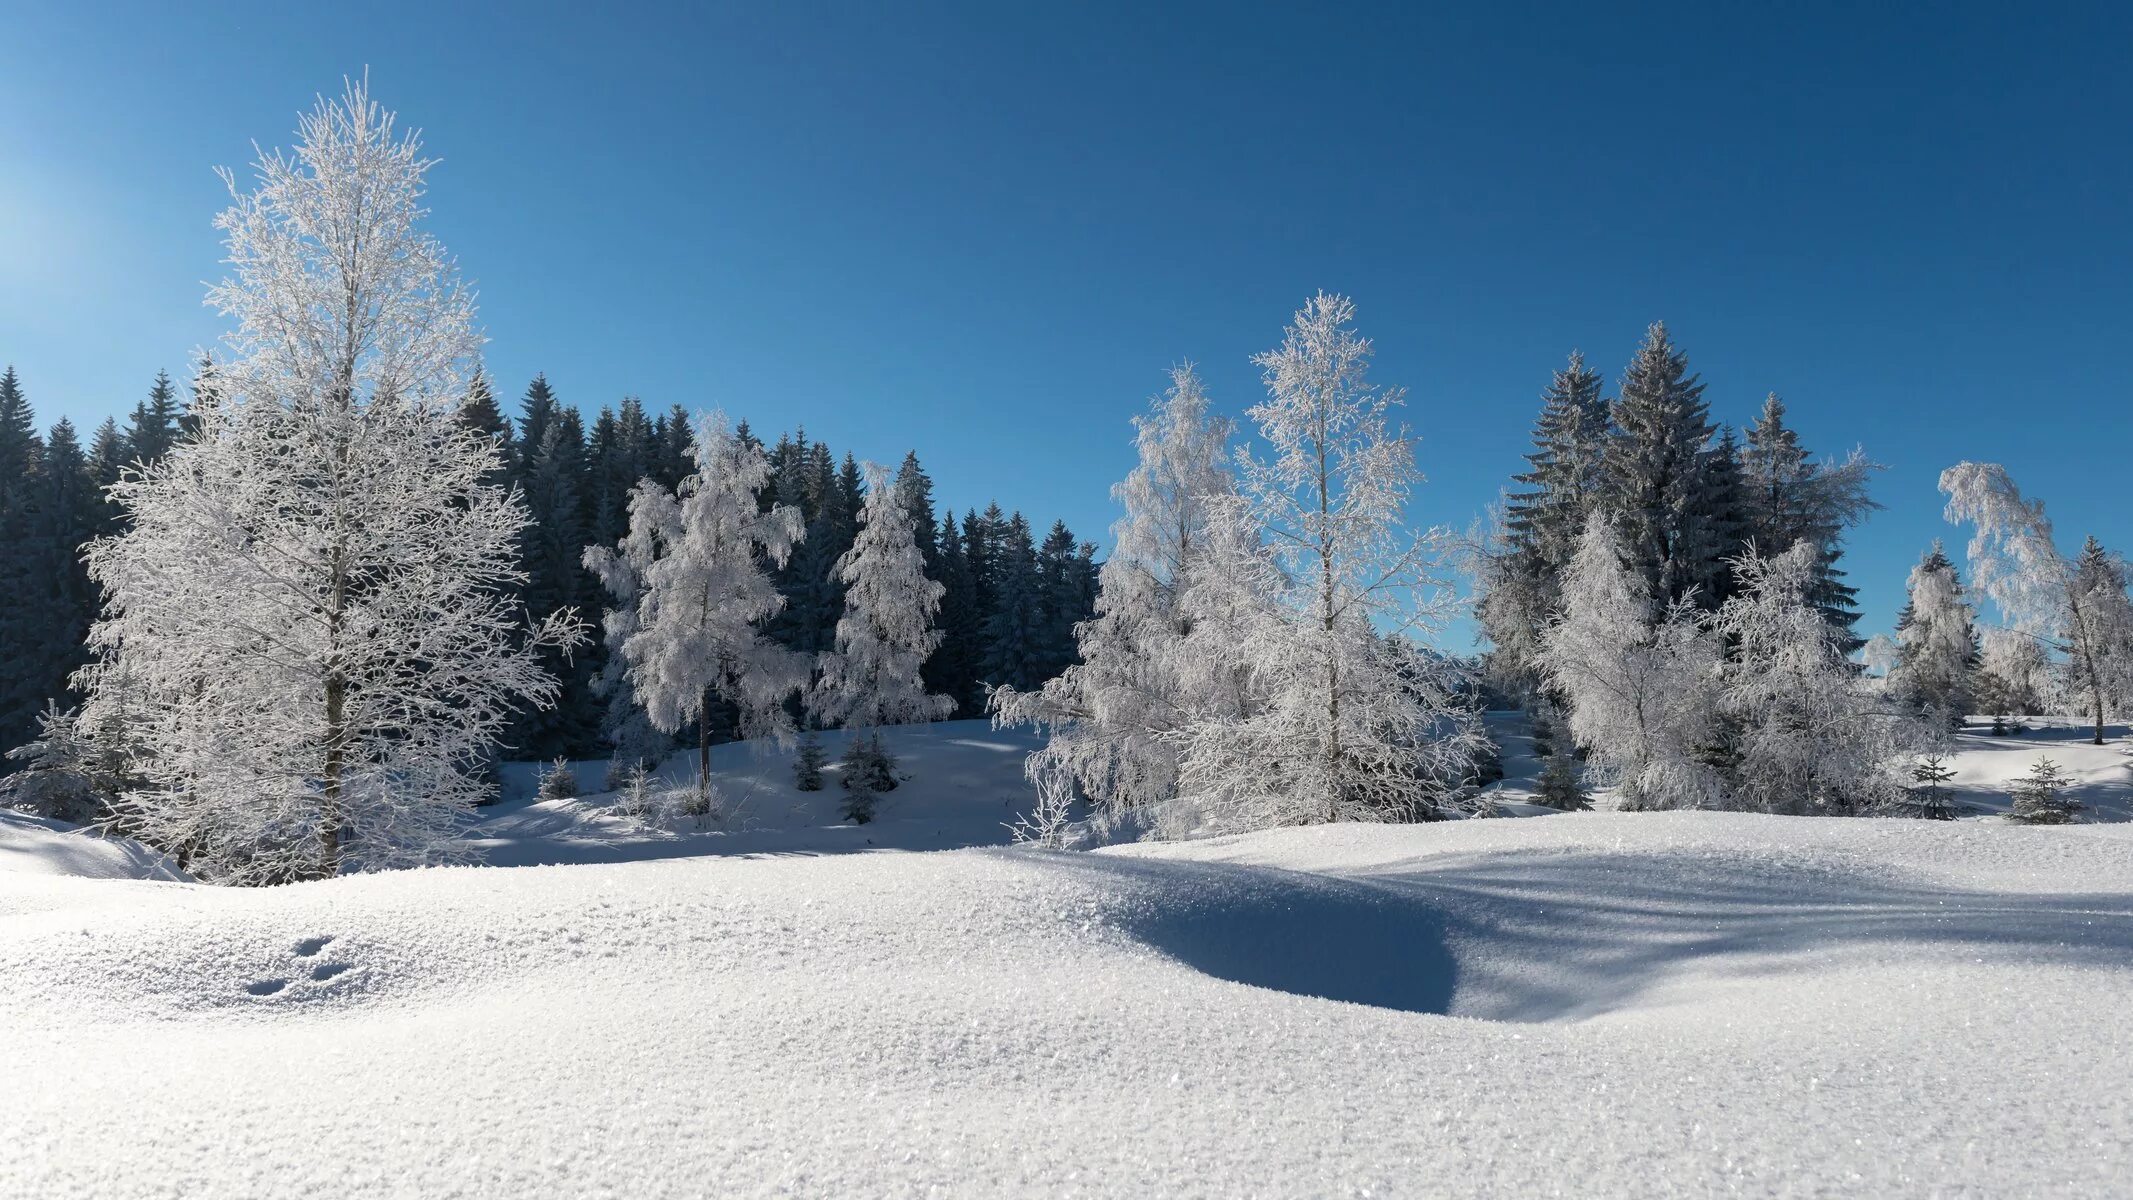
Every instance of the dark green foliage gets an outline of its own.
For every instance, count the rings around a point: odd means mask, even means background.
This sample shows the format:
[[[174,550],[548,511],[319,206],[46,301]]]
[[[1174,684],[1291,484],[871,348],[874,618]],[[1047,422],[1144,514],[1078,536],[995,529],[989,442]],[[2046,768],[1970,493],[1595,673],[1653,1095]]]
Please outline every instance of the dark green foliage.
[[[1546,757],[1542,771],[1537,781],[1537,803],[1563,811],[1589,811],[1592,807],[1591,799],[1583,781],[1581,768],[1573,756],[1566,753],[1551,753]]]
[[[878,732],[853,736],[842,759],[840,782],[846,793],[841,815],[856,824],[868,823],[873,817],[879,796],[896,788],[898,782],[895,772],[895,759],[887,752]]]
[[[1736,549],[1711,522],[1715,506],[1709,492],[1716,478],[1712,467],[1714,427],[1710,422],[1700,379],[1689,372],[1686,355],[1670,341],[1663,323],[1654,323],[1627,370],[1612,411],[1619,435],[1611,440],[1604,460],[1608,506],[1618,518],[1633,567],[1643,574],[1652,596],[1663,602],[1679,601],[1720,575],[1724,559]],[[1698,593],[1698,604],[1715,608],[1716,598]]]
[[[2053,825],[2069,823],[2083,806],[2064,793],[2072,781],[2049,757],[2040,757],[2028,775],[2017,781],[2012,793],[2013,804],[2010,819],[2024,824]]]
[[[132,459],[144,465],[152,465],[166,455],[175,444],[180,433],[180,419],[175,390],[167,372],[158,371],[148,397],[135,406],[130,416],[125,440]]]
[[[794,775],[796,789],[805,792],[820,791],[823,786],[822,769],[825,762],[825,751],[818,736],[810,732],[802,738],[794,759]]]

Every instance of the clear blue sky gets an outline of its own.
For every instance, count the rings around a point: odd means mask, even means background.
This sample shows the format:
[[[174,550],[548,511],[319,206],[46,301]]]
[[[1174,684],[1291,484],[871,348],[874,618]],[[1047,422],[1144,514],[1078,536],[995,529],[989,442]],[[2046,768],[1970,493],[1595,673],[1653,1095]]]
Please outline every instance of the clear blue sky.
[[[1890,624],[1907,568],[1941,525],[1935,474],[1959,458],[1997,459],[2047,502],[2067,541],[2089,531],[2133,551],[2125,466],[2133,457],[2133,153],[2133,19],[2126,6],[1691,5],[1629,17],[1597,4],[1513,13],[1287,5],[706,6],[700,9],[370,4],[331,20],[297,4],[72,6],[0,1],[0,358],[17,363],[41,417],[94,425],[219,332],[199,297],[220,256],[210,220],[224,200],[210,168],[289,141],[296,111],[367,64],[379,97],[424,131],[436,156],[433,226],[479,286],[492,370],[513,397],[537,369],[588,408],[633,392],[655,405],[723,406],[768,431],[799,423],[866,458],[920,449],[947,504],[1001,502],[1097,535],[1113,517],[1105,489],[1130,463],[1127,423],[1177,359],[1192,358],[1233,412],[1256,397],[1248,355],[1273,343],[1290,311],[1320,287],[1355,296],[1385,382],[1409,385],[1428,485],[1415,516],[1465,526],[1518,469],[1539,388],[1573,346],[1615,377],[1650,319],[1666,319],[1703,375],[1717,417],[1740,424],[1776,389],[1815,451],[1863,447],[1890,467],[1876,493],[1888,506],[1851,543],[1871,632]]]

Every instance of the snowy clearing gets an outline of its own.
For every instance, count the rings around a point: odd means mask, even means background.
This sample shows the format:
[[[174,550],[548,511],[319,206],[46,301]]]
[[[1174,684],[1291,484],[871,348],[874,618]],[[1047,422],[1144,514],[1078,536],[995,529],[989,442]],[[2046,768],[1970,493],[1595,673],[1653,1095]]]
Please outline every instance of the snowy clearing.
[[[1330,826],[1083,854],[980,850],[396,872],[261,890],[0,873],[0,1023],[10,1030],[11,1137],[0,1143],[0,1187],[10,1195],[573,1194],[1802,1195],[2107,1194],[2133,1170],[2126,1003],[2133,994],[2133,843],[2106,829],[1690,814],[1598,814],[1416,826]]]

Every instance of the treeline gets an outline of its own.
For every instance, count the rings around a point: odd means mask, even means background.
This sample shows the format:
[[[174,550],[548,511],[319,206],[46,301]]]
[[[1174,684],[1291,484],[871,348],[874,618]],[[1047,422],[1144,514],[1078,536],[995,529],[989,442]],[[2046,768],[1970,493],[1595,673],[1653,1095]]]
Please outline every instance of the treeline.
[[[1703,396],[1705,386],[1664,326],[1652,324],[1611,399],[1604,396],[1602,376],[1575,352],[1545,390],[1526,471],[1516,476],[1503,508],[1497,543],[1482,561],[1477,616],[1492,646],[1487,658],[1493,682],[1513,696],[1532,692],[1541,682],[1535,661],[1541,636],[1562,611],[1562,584],[1583,530],[1596,512],[1614,524],[1646,595],[1660,608],[1680,603],[1713,614],[1744,588],[1740,562],[1748,548],[1773,556],[1805,541],[1817,547],[1809,597],[1847,654],[1857,651],[1855,593],[1840,567],[1844,532],[1879,505],[1867,496],[1868,475],[1879,468],[1856,453],[1837,461],[1817,461],[1788,424],[1784,404],[1773,392],[1744,432],[1714,421]]]
[[[105,491],[129,471],[160,461],[187,431],[189,405],[165,372],[124,422],[106,419],[85,443],[65,418],[40,435],[27,392],[11,365],[0,376],[0,633],[0,750],[22,746],[38,735],[41,712],[79,703],[72,676],[91,659],[85,640],[102,600],[81,559],[87,542],[117,531],[120,513]],[[536,615],[573,607],[595,624],[610,599],[582,562],[587,546],[614,546],[628,530],[629,492],[643,479],[673,490],[695,466],[690,417],[679,405],[655,416],[634,396],[600,410],[590,423],[539,375],[525,389],[515,416],[506,414],[488,378],[477,373],[457,414],[462,423],[497,442],[503,462],[490,482],[519,489],[531,519],[520,539],[518,605]],[[894,482],[909,504],[926,576],[944,587],[937,620],[940,643],[923,668],[928,690],[954,699],[956,716],[980,716],[990,686],[1037,687],[1075,661],[1074,626],[1094,610],[1096,549],[1056,520],[1040,537],[1024,514],[997,505],[937,513],[932,483],[915,452],[905,454]],[[867,492],[857,459],[798,429],[765,444],[743,421],[737,436],[766,453],[772,476],[757,498],[763,508],[789,504],[803,515],[806,536],[774,577],[787,603],[765,632],[788,649],[813,655],[829,648],[845,599],[833,567],[854,542]],[[610,650],[596,638],[568,653],[544,648],[543,664],[562,685],[554,705],[522,708],[503,739],[501,754],[511,758],[604,757],[617,730],[597,686]],[[192,390],[213,386],[213,365],[201,363]]]

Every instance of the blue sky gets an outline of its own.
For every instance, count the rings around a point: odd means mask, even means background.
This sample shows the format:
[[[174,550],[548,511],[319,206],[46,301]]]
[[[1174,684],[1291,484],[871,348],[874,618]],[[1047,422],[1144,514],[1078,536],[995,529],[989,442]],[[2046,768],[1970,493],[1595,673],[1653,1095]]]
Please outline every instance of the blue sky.
[[[1666,319],[1704,377],[1716,417],[1742,423],[1776,389],[1810,447],[1833,454],[1858,444],[1889,467],[1876,492],[1888,507],[1851,541],[1871,631],[1890,624],[1909,565],[1942,525],[1934,477],[1960,458],[2003,461],[2074,542],[2086,531],[2133,552],[2124,467],[2133,448],[2126,354],[2133,317],[2133,83],[2123,65],[2133,23],[2125,6],[1711,6],[1428,11],[1421,6],[1079,5],[649,7],[370,5],[346,22],[290,5],[61,6],[0,1],[0,358],[17,364],[41,418],[93,423],[131,407],[158,366],[177,372],[219,329],[199,298],[220,257],[210,221],[225,199],[211,170],[288,141],[297,110],[367,65],[378,97],[424,131],[435,156],[433,226],[480,288],[491,370],[512,396],[543,369],[566,399],[592,408],[633,392],[653,405],[723,406],[768,431],[799,424],[867,458],[921,451],[947,504],[1001,502],[1097,535],[1113,516],[1105,489],[1131,462],[1126,421],[1187,357],[1233,412],[1258,394],[1248,360],[1316,288],[1353,295],[1384,382],[1406,385],[1430,480],[1413,515],[1465,526],[1517,470],[1541,386],[1574,346],[1614,378],[1649,320]]]

